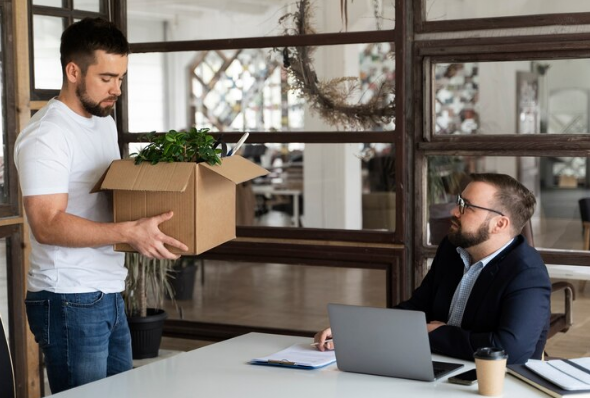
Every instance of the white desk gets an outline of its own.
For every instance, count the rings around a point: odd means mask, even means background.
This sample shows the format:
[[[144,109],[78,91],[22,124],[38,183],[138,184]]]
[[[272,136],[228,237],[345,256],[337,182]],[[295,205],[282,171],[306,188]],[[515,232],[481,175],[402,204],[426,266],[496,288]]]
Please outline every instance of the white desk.
[[[274,353],[295,343],[310,342],[308,338],[251,333],[246,335],[175,356],[105,379],[54,395],[55,398],[134,398],[245,397],[268,398],[336,397],[340,398],[377,397],[477,397],[477,386],[462,386],[448,383],[445,378],[436,382],[424,382],[342,372],[338,370],[335,364],[319,370],[305,370],[251,365],[247,364],[250,359]],[[544,397],[543,393],[508,375],[505,381],[504,397]],[[464,363],[467,365],[451,374],[456,374],[474,367],[474,363],[433,356],[437,359]]]

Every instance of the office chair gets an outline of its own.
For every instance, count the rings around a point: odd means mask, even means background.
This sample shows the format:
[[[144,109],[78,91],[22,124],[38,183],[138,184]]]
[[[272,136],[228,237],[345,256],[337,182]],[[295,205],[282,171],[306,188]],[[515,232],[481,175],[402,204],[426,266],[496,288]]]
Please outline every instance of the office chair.
[[[547,337],[550,338],[560,332],[564,333],[568,331],[573,322],[573,300],[575,300],[575,290],[573,285],[568,282],[554,282],[552,285],[552,293],[563,290],[565,296],[564,313],[551,313],[550,318],[550,326]],[[529,220],[523,229],[521,233],[526,239],[530,246],[534,247],[534,242],[531,221]]]
[[[590,198],[582,198],[578,200],[579,204],[579,208],[582,222],[584,239],[584,243],[583,250],[590,250]]]
[[[15,398],[15,384],[13,367],[7,340],[3,325],[1,315],[0,318],[0,397],[5,398]]]

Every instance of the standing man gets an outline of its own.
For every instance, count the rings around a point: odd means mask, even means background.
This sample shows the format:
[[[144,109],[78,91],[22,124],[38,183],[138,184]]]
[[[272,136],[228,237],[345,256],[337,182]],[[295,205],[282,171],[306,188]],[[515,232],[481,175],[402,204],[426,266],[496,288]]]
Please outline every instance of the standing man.
[[[127,40],[114,24],[104,20],[86,18],[66,28],[62,35],[60,48],[63,82],[60,94],[34,115],[27,127],[20,133],[15,145],[15,162],[18,170],[26,215],[31,229],[31,251],[26,304],[30,327],[45,356],[45,361],[52,394],[128,370],[132,367],[130,336],[121,295],[127,271],[124,265],[124,253],[114,253],[112,245],[119,242],[128,243],[140,253],[151,258],[174,259],[178,257],[167,249],[165,244],[187,251],[184,244],[162,233],[157,226],[173,216],[171,212],[131,222],[113,223],[110,204],[106,193],[89,193],[112,161],[119,158],[116,126],[110,115],[121,92],[120,85],[127,71],[129,47]]]
[[[473,353],[480,347],[493,346],[503,348],[508,353],[508,363],[524,363],[530,358],[541,359],[549,327],[551,286],[547,270],[538,252],[527,244],[520,232],[533,214],[536,202],[531,192],[510,176],[499,174],[473,174],[471,181],[458,197],[449,234],[439,246],[431,268],[410,299],[399,304],[396,308],[423,311],[426,315],[432,352],[459,358],[473,360]],[[331,337],[331,330],[327,329],[315,335],[320,350],[332,348],[332,343],[326,343],[326,338]]]

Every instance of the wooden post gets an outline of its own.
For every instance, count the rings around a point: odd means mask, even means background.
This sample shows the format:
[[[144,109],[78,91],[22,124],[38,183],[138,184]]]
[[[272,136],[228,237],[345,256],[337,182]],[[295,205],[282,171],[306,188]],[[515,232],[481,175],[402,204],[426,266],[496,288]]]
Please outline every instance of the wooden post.
[[[30,119],[30,98],[29,53],[30,49],[29,40],[28,1],[13,1],[13,30],[15,59],[16,65],[15,69],[17,118],[16,125],[17,131],[21,131]],[[17,375],[17,379],[23,379],[27,381],[17,390],[17,397],[37,398],[41,396],[40,358],[38,346],[26,325],[27,335],[25,340],[26,364],[26,375]],[[27,275],[29,264],[30,244],[27,224],[23,222],[22,239],[24,250],[22,257],[23,261],[22,268]],[[26,315],[22,313],[22,319],[26,319]],[[21,201],[21,214],[24,214]],[[26,291],[25,285],[22,291]]]

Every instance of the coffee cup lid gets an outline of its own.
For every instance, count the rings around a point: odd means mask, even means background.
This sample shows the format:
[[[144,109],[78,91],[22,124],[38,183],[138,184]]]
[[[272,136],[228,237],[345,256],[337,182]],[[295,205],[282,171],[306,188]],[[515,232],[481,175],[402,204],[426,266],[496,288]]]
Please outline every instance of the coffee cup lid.
[[[507,358],[507,355],[504,350],[499,348],[493,347],[483,347],[476,350],[474,354],[474,358],[480,359],[495,360],[499,360]]]

